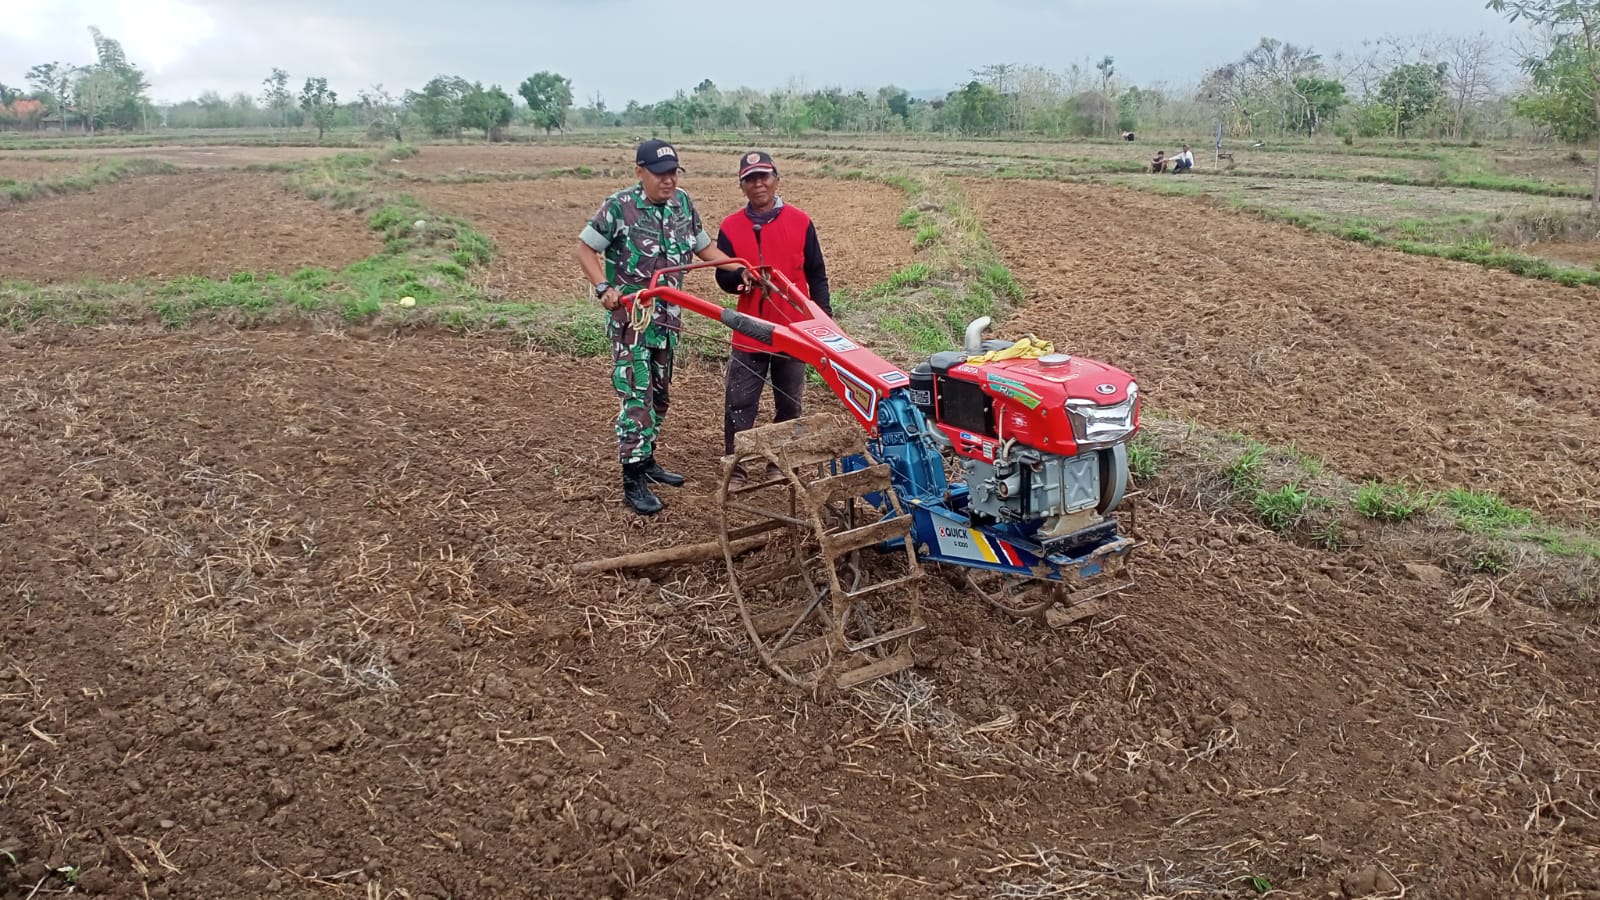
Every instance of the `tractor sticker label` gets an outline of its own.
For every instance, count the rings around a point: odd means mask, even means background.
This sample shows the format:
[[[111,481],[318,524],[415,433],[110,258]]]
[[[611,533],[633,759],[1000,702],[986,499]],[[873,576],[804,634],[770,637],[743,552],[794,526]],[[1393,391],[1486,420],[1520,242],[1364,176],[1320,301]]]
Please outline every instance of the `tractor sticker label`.
[[[821,341],[827,348],[840,353],[861,349],[856,343],[826,327],[814,327],[806,329],[807,332]]]
[[[989,372],[986,376],[990,386],[998,391],[1009,389],[1015,393],[1031,397],[1038,401],[1043,399],[1023,383]]]
[[[865,422],[875,422],[876,411],[877,391],[858,377],[846,370],[830,359],[828,363],[839,378],[844,390],[844,399]]]
[[[881,373],[879,376],[884,382],[892,384],[901,383],[907,381],[907,376],[904,372],[896,370],[896,371]]]
[[[980,455],[987,460],[993,460],[996,447],[995,441],[964,431],[959,433],[958,440],[958,451],[964,455],[975,456]]]
[[[949,525],[941,525],[936,528],[940,553],[948,557],[985,561],[991,563],[999,563],[998,559],[985,536],[966,528]]]
[[[1023,567],[1024,563],[1020,554],[1014,547],[1004,541],[988,537],[980,532],[954,524],[942,524],[935,527],[940,553],[946,557],[981,561],[993,564]]]
[[[1036,409],[1043,403],[1042,399],[1031,391],[1024,387],[1013,387],[1008,384],[998,384],[991,380],[990,387],[998,394],[1015,400],[1030,409]]]

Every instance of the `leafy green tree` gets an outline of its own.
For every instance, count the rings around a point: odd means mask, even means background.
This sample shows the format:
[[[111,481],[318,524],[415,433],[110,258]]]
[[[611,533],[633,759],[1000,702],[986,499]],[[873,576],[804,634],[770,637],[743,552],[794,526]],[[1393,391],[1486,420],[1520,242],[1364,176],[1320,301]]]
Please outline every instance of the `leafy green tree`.
[[[1547,52],[1529,51],[1522,56],[1521,66],[1533,82],[1532,104],[1523,107],[1536,115],[1575,115],[1580,107],[1586,111],[1582,117],[1569,120],[1577,123],[1600,118],[1600,0],[1489,0],[1485,8],[1508,15],[1511,22],[1523,19],[1549,30],[1552,39]],[[1591,201],[1591,214],[1600,216],[1600,159],[1598,157]],[[1568,133],[1590,131],[1581,125]]]
[[[845,128],[847,112],[847,101],[840,88],[834,87],[829,89],[815,91],[805,99],[810,111],[810,124],[825,131],[836,131]]]
[[[755,128],[764,135],[770,122],[768,104],[759,101],[751,104],[744,116],[751,126]]]
[[[483,130],[486,142],[492,139],[497,131],[509,125],[515,108],[512,99],[498,84],[486,90],[476,81],[463,99],[461,109],[461,123],[464,127]]]
[[[1314,133],[1335,117],[1340,109],[1348,102],[1345,85],[1337,79],[1303,77],[1293,80],[1294,93],[1300,102],[1291,120],[1296,130],[1309,134]]]
[[[948,125],[958,131],[970,134],[990,134],[1000,130],[1005,118],[1007,105],[1004,97],[993,88],[973,80],[960,90],[947,95],[941,113]]]
[[[358,102],[367,114],[369,134],[375,137],[391,135],[398,144],[403,141],[403,125],[406,115],[408,94],[397,97],[386,90],[381,83],[358,93]]]
[[[56,62],[34,65],[26,75],[27,82],[48,109],[49,113],[58,117],[61,131],[65,132],[67,114],[73,103],[73,76],[78,70],[78,66]]]
[[[288,87],[290,77],[287,71],[274,67],[270,75],[263,80],[262,102],[265,107],[277,114],[277,126],[287,128],[289,111],[295,106],[294,96]]]
[[[149,103],[147,93],[149,86],[142,71],[128,61],[119,42],[103,34],[96,26],[89,29],[96,48],[97,63],[85,77],[89,80],[91,93],[95,98],[95,114],[100,120],[125,129],[140,127],[145,121]]]
[[[408,92],[407,97],[410,107],[415,111],[425,130],[433,136],[452,136],[460,140],[462,125],[463,103],[472,90],[472,84],[457,76],[439,75],[428,81],[421,93]]]
[[[714,114],[714,109],[708,105],[708,99],[699,93],[691,96],[678,99],[683,116],[682,126],[685,133],[694,133],[703,130],[705,123]]]
[[[1382,80],[1376,98],[1377,104],[1387,111],[1391,133],[1397,138],[1404,137],[1410,128],[1442,108],[1445,102],[1446,66],[1442,63],[1410,63],[1395,67]]]
[[[318,138],[319,142],[323,139],[325,132],[333,123],[337,110],[337,94],[329,88],[326,77],[311,77],[306,80],[300,95],[300,106],[306,116],[318,129]]]
[[[621,124],[628,127],[637,127],[651,125],[655,120],[655,111],[653,105],[642,105],[635,100],[630,99],[621,115]]]
[[[548,135],[553,129],[565,130],[568,112],[573,102],[572,86],[570,80],[554,72],[541,71],[525,79],[517,91],[527,103],[536,124],[542,126]]]
[[[1518,114],[1545,126],[1560,139],[1576,143],[1592,139],[1599,133],[1596,105],[1586,93],[1588,70],[1582,49],[1575,42],[1567,41],[1552,47],[1541,60],[1539,75],[1531,81],[1531,90],[1516,99],[1515,106]]]
[[[680,91],[679,97],[661,101],[655,104],[653,110],[653,123],[667,128],[668,139],[671,140],[674,128],[682,126],[686,120],[686,101],[682,99]]]
[[[899,118],[902,125],[908,121],[910,113],[909,104],[910,99],[908,91],[895,85],[889,85],[879,89],[878,96],[885,104],[890,114]]]

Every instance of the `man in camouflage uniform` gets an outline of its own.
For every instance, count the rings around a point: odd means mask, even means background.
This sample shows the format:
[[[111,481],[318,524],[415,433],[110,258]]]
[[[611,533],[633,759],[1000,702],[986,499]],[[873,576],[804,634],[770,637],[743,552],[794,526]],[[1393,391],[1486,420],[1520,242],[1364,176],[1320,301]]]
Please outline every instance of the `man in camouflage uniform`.
[[[689,195],[676,186],[681,169],[675,148],[663,141],[650,140],[638,145],[635,166],[640,182],[606,198],[580,235],[576,257],[600,304],[609,311],[608,332],[612,353],[612,384],[621,402],[616,428],[624,498],[637,513],[651,515],[662,509],[661,499],[650,489],[650,482],[677,487],[684,483],[684,477],[663,469],[653,457],[660,426],[668,410],[675,349],[681,325],[681,308],[658,300],[651,311],[637,310],[624,299],[648,287],[653,274],[661,269],[687,264],[695,257],[708,262],[730,260],[712,242]],[[662,283],[681,288],[682,272],[664,277]],[[730,262],[726,268],[735,272],[742,267]]]

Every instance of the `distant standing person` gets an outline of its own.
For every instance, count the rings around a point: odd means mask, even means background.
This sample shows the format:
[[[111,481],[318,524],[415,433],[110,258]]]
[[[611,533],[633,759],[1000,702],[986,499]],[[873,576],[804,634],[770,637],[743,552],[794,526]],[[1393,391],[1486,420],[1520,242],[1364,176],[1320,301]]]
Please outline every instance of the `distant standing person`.
[[[1175,173],[1182,173],[1191,170],[1194,165],[1194,158],[1189,145],[1184,144],[1180,153],[1173,158],[1174,170]]]
[[[637,184],[614,193],[602,203],[580,235],[575,256],[600,305],[609,312],[608,329],[612,362],[612,385],[620,401],[616,430],[624,499],[638,514],[651,515],[663,508],[660,498],[651,490],[650,483],[681,486],[685,477],[662,468],[653,457],[661,425],[668,411],[675,350],[681,326],[681,308],[658,299],[651,310],[636,310],[624,299],[648,287],[652,276],[661,269],[688,264],[694,256],[708,262],[727,261],[727,255],[714,246],[689,195],[677,186],[681,169],[677,150],[668,142],[650,139],[636,148]],[[681,288],[682,272],[664,277],[661,283]]]
[[[830,288],[824,258],[815,226],[807,213],[779,197],[780,177],[772,157],[764,151],[752,151],[740,157],[738,167],[739,185],[748,203],[722,221],[716,245],[726,255],[768,265],[784,275],[831,317]],[[764,387],[771,381],[776,423],[801,416],[806,364],[734,331],[727,374],[724,430],[725,454],[733,454],[735,434],[754,427]],[[739,312],[786,325],[795,318],[791,308],[780,300],[769,300],[762,289],[741,279],[738,273],[720,269],[715,277],[725,292],[739,294]],[[732,475],[735,481],[747,480],[748,474],[737,468]]]

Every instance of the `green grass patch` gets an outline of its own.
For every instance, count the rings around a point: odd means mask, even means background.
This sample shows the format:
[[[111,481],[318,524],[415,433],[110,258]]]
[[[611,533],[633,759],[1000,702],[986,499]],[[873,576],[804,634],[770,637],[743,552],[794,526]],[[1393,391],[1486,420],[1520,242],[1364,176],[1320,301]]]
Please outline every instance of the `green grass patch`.
[[[1144,432],[1140,432],[1127,445],[1129,457],[1129,467],[1132,478],[1139,483],[1149,483],[1157,478],[1166,461],[1165,452]]]
[[[921,225],[917,230],[913,242],[915,249],[922,250],[938,242],[942,236],[942,231],[939,225],[932,223]]]
[[[897,223],[898,227],[905,229],[912,229],[917,228],[923,216],[919,210],[913,208],[909,208],[903,211]]]
[[[936,323],[919,317],[903,316],[889,316],[880,320],[879,325],[882,331],[907,350],[913,358],[925,357],[953,347],[950,331],[940,323]]]
[[[1375,481],[1368,481],[1358,487],[1352,499],[1352,504],[1357,513],[1365,517],[1381,521],[1395,522],[1406,521],[1431,508],[1433,502],[1425,492],[1406,484],[1385,484]]]
[[[1441,494],[1441,505],[1451,513],[1458,527],[1469,533],[1498,533],[1531,525],[1535,522],[1533,512],[1512,506],[1497,495],[1472,491],[1464,488],[1454,488]]]
[[[1266,448],[1258,444],[1252,444],[1223,469],[1224,476],[1235,491],[1250,497],[1261,491],[1265,482]]]
[[[928,264],[921,262],[913,262],[892,273],[884,283],[883,288],[886,293],[895,293],[920,286],[929,280],[933,270]]]
[[[1024,298],[1024,292],[1021,285],[1007,267],[1003,263],[995,262],[981,267],[978,273],[977,282],[992,293],[996,299],[1013,303],[1020,303]]]
[[[1547,551],[1559,557],[1587,557],[1600,562],[1600,539],[1592,534],[1572,531],[1549,526],[1538,526],[1526,532],[1527,537]]]
[[[1310,490],[1297,483],[1288,483],[1273,491],[1257,490],[1249,500],[1257,515],[1266,526],[1279,533],[1289,533],[1301,522],[1309,508],[1320,505],[1324,502]]]

